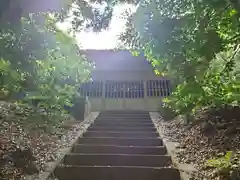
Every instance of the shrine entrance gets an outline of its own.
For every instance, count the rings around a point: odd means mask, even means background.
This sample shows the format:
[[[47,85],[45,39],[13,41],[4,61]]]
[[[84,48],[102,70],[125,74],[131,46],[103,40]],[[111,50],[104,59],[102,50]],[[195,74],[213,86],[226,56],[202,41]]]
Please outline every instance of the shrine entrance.
[[[129,82],[113,81],[106,81],[105,86],[105,96],[103,100],[105,105],[105,109],[108,110],[113,110],[118,109],[125,110],[127,109],[131,110],[144,109],[144,85],[142,81]]]
[[[93,111],[116,110],[135,110],[158,111],[161,105],[161,100],[170,94],[171,90],[169,77],[159,76],[155,74],[150,62],[142,55],[138,56],[134,56],[126,50],[121,50],[117,51],[111,50],[85,50],[84,52],[90,61],[95,62],[95,67],[92,72],[92,81],[83,84],[80,89],[82,96],[87,96],[90,101]]]
[[[142,80],[140,81],[95,81],[86,83],[82,85],[81,90],[81,95],[88,96],[93,110],[97,111],[110,110],[138,110],[157,111],[161,104],[161,99],[169,95],[170,93],[170,84],[169,80],[151,80],[145,81]]]

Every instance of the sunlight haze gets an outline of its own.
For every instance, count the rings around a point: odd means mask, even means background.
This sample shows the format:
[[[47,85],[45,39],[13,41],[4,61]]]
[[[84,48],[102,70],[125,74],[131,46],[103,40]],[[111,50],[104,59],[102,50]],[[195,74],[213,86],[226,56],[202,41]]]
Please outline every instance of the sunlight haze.
[[[118,34],[119,36],[121,32],[123,32],[125,28],[126,18],[123,18],[121,14],[122,13],[127,9],[131,9],[131,13],[132,12],[134,11],[134,7],[131,5],[119,5],[114,8],[113,17],[110,24],[110,27],[106,30],[99,33],[95,33],[91,31],[90,32],[84,31],[81,32],[76,34],[76,40],[79,45],[80,49],[112,49],[116,47],[118,43]],[[60,29],[67,31],[68,27],[69,27],[69,23],[62,23],[57,25],[61,28]]]

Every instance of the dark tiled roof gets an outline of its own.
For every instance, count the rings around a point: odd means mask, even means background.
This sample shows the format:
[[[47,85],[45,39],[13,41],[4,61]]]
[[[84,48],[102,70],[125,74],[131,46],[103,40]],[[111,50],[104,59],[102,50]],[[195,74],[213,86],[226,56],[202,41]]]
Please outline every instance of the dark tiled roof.
[[[112,71],[121,70],[138,70],[147,71],[152,70],[152,66],[151,65],[146,59],[143,55],[137,56],[133,56],[129,51],[125,50],[84,50],[83,52],[89,60],[95,62],[96,66],[96,70],[114,70]]]

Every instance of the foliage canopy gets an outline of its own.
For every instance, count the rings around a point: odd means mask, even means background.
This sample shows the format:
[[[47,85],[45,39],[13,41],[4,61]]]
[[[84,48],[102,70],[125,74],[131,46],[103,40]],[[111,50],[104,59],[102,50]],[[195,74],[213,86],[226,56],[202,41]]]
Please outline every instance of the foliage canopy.
[[[55,120],[54,116],[58,116],[65,112],[66,107],[72,106],[72,101],[75,96],[79,96],[78,90],[82,82],[86,81],[89,77],[91,65],[84,56],[80,54],[79,48],[73,38],[67,35],[56,27],[56,18],[53,18],[50,13],[35,13],[22,16],[16,23],[8,23],[13,22],[5,19],[1,20],[0,37],[0,44],[1,50],[0,54],[1,58],[0,63],[1,84],[0,89],[0,99],[7,101],[18,101],[25,104],[29,104],[36,107],[36,111],[40,109],[46,112],[46,115],[49,116],[49,120]]]
[[[199,1],[193,1],[183,0],[179,1],[157,0],[150,1],[141,1],[137,10],[134,14],[129,17],[126,31],[122,34],[120,38],[132,51],[143,52],[155,68],[157,73],[165,73],[172,79],[175,87],[173,94],[169,98],[165,100],[167,106],[173,109],[180,114],[192,114],[196,111],[204,107],[219,107],[230,105],[232,106],[239,105],[240,100],[239,57],[240,52],[239,47],[240,33],[240,18],[239,3],[232,1],[209,1],[205,0]]]
[[[132,52],[144,52],[145,56],[150,60],[157,73],[164,73],[172,79],[174,90],[173,94],[166,100],[166,104],[180,114],[191,114],[204,107],[220,107],[228,105],[239,105],[239,58],[240,6],[239,1],[233,0],[221,1],[193,0],[195,1],[183,0],[178,1],[160,0],[127,1],[123,0],[114,1],[110,0],[104,1],[98,1],[94,0],[90,1],[78,0],[68,1],[62,0],[60,5],[56,3],[49,7],[41,6],[37,9],[33,10],[24,7],[14,1],[6,1],[4,6],[9,8],[1,8],[1,16],[6,20],[13,22],[20,19],[20,15],[30,11],[46,12],[50,10],[55,12],[54,14],[57,21],[69,19],[72,25],[72,31],[75,32],[90,28],[97,32],[108,27],[110,23],[113,13],[113,8],[120,3],[130,3],[137,6],[137,11],[128,18],[126,31],[119,37]],[[49,57],[58,56],[56,52],[50,51],[43,53],[47,44],[48,49],[53,49],[60,46],[53,43],[40,42],[44,39],[51,39],[49,33],[43,33],[44,38],[38,38],[40,43],[34,44],[29,41],[36,31],[31,31],[24,29],[27,35],[23,36],[26,40],[17,42],[18,51],[3,56],[4,59],[10,59],[11,54],[18,58],[19,49],[29,49],[26,47],[37,47],[34,49],[25,53],[23,59],[27,59],[35,53],[36,60],[45,59],[40,56],[47,53]],[[12,45],[12,33],[22,34],[10,31],[3,35],[9,38],[7,43],[9,47]],[[20,13],[13,16],[8,16],[11,9],[18,9]],[[103,9],[96,8],[93,3],[102,5]],[[21,64],[25,68],[29,61],[25,61]],[[32,70],[28,69],[29,73],[37,73]],[[9,62],[14,66],[16,61]],[[48,74],[54,73],[52,69]],[[42,5],[47,1],[41,1]],[[30,29],[34,27],[30,23]],[[62,37],[62,35],[57,35],[57,37]],[[23,43],[27,40],[28,38],[28,43]],[[52,67],[48,63],[47,67]],[[36,63],[37,66],[42,63]],[[61,59],[65,59],[60,55]],[[30,1],[24,0],[29,3]]]

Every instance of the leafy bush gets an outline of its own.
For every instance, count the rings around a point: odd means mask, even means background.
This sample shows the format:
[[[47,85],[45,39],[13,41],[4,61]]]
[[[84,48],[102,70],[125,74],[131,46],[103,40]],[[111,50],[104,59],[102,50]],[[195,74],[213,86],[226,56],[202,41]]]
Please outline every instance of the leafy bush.
[[[86,81],[89,77],[91,65],[79,52],[78,46],[74,40],[56,27],[56,21],[47,14],[34,14],[30,16],[23,18],[21,23],[16,25],[11,26],[7,25],[0,28],[0,43],[1,51],[0,55],[2,58],[0,62],[1,84],[1,95],[5,96],[0,99],[15,101],[19,103],[33,106],[35,111],[30,115],[35,118],[42,117],[43,124],[56,124],[64,114],[70,114],[65,108],[73,106],[73,98],[79,95],[78,90],[82,82]],[[21,98],[15,99],[13,98],[21,93]],[[10,98],[11,94],[16,95]],[[47,23],[41,23],[45,21]]]
[[[10,62],[3,59],[0,59],[0,100],[3,100],[9,98],[9,97],[12,93],[17,92],[21,89],[21,82],[24,81],[24,77],[20,71],[18,70],[14,70],[11,68],[11,64]]]
[[[240,10],[239,5],[232,1],[219,1],[221,0],[211,1],[206,0],[198,1],[186,1],[188,0],[176,1],[163,0],[157,1],[153,0],[140,2],[136,11],[128,18],[126,30],[120,37],[123,43],[135,53],[144,52],[144,54],[154,67],[156,73],[160,75],[166,74],[172,81],[176,85],[171,96],[165,100],[166,107],[170,108],[178,114],[182,114],[191,117],[196,111],[206,107],[211,108],[220,108],[227,105],[235,106],[240,104],[239,93],[239,84],[240,80],[239,75],[239,55],[240,23],[239,18]]]
[[[222,176],[229,177],[234,180],[240,178],[240,164],[238,159],[235,154],[231,151],[228,151],[225,155],[225,156],[217,158],[211,159],[210,159],[206,162],[206,166],[216,168],[217,171],[216,172],[217,174]]]
[[[240,52],[238,48],[236,53],[232,53],[232,51],[225,52],[218,54],[215,59],[210,62],[209,68],[205,72],[203,78],[195,78],[189,82],[184,81],[184,82],[178,85],[176,89],[170,97],[165,99],[167,106],[173,109],[176,113],[181,114],[194,114],[196,111],[206,107],[213,108],[220,108],[228,105],[235,106],[240,105],[240,91],[239,93],[240,85],[239,73],[240,57]],[[228,64],[232,63],[232,65]]]
[[[218,158],[208,160],[206,164],[208,167],[212,167],[217,168],[219,172],[230,172],[230,171],[232,164],[233,153],[234,152],[230,151],[228,152],[227,152],[225,156]]]

